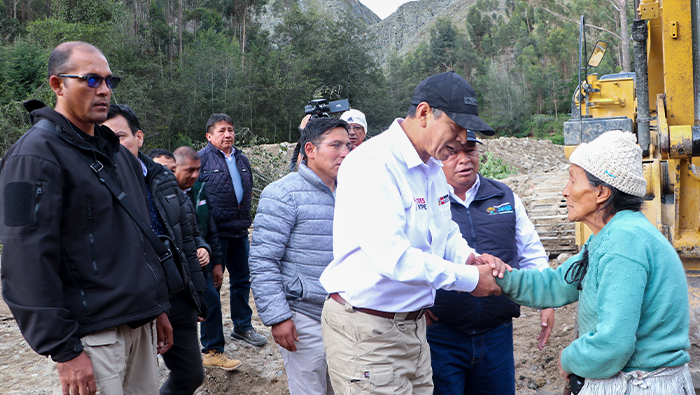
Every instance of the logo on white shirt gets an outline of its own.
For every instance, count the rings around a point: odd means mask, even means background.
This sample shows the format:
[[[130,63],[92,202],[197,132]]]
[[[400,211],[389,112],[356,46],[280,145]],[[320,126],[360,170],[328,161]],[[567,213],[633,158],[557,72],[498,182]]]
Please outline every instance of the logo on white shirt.
[[[439,197],[438,202],[439,206],[442,206],[448,203],[449,203],[449,194],[446,194],[446,195]]]
[[[493,215],[506,214],[513,213],[513,205],[509,202],[507,202],[497,206],[487,207],[486,211],[489,215]]]
[[[427,210],[426,198],[414,198],[414,201],[416,205],[416,209],[419,210]]]

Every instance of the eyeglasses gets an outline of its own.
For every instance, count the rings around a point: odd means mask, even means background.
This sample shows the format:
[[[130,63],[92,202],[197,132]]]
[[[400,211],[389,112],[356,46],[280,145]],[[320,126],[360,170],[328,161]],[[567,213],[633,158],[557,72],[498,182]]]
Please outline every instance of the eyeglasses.
[[[85,80],[90,88],[97,88],[101,86],[103,79],[109,89],[116,89],[121,79],[119,77],[111,76],[103,77],[99,75],[94,74],[88,75],[79,75],[63,74],[59,74],[58,77],[65,78],[77,78]]]
[[[348,126],[348,131],[352,131],[359,132],[364,131],[364,127],[357,125],[352,125]]]
[[[353,149],[353,147],[352,143],[342,144],[344,143],[338,142],[327,143],[326,145],[333,148],[337,151],[341,151],[346,150],[349,152]]]

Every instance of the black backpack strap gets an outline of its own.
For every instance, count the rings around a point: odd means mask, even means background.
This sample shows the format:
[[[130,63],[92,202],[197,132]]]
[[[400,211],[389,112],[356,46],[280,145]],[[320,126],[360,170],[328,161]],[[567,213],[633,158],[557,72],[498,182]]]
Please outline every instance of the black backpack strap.
[[[104,171],[104,165],[97,160],[96,156],[91,157],[86,151],[80,150],[68,141],[67,143],[76,153],[93,171],[101,182],[109,189],[112,194],[127,212],[132,219],[147,237],[158,255],[160,263],[163,268],[168,289],[171,294],[179,292],[185,288],[183,277],[184,269],[180,260],[179,256],[174,256],[169,247],[156,234],[151,227],[150,223],[145,221],[128,199],[123,199],[127,196],[118,186],[114,180]],[[55,133],[61,138],[64,138],[57,132],[57,126],[46,119],[42,119],[33,126]],[[167,236],[162,236],[175,248],[177,248],[174,242],[170,241]]]
[[[103,171],[104,165],[94,157],[90,157],[87,152],[78,149],[71,144],[69,145],[78,155],[93,171],[102,183],[106,186],[127,212],[147,237],[159,256],[161,263],[172,257],[172,253],[164,244],[155,233],[150,224],[145,221],[132,205],[130,201],[124,199],[126,195],[111,177]],[[42,119],[33,126],[39,128],[57,133],[55,124],[45,119]]]

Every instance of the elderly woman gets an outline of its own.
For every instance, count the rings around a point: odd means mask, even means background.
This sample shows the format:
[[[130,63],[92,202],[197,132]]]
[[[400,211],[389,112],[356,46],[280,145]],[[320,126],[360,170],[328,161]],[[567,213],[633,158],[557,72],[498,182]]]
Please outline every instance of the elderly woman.
[[[562,191],[567,203],[568,219],[585,223],[593,233],[580,252],[555,270],[533,271],[514,270],[497,280],[504,293],[518,303],[536,308],[558,307],[578,301],[579,337],[561,352],[559,366],[562,375],[568,382],[571,374],[585,378],[585,384],[580,391],[580,395],[695,394],[687,364],[689,360],[689,307],[687,286],[683,267],[673,247],[640,211],[647,184],[643,176],[641,152],[634,135],[616,130],[607,132],[588,144],[581,144],[570,157],[569,182]]]

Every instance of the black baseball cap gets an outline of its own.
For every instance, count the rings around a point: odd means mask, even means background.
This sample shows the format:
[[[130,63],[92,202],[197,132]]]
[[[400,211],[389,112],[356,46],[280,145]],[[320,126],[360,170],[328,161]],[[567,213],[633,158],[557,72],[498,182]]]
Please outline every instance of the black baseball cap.
[[[484,122],[478,115],[478,106],[475,91],[465,79],[453,71],[434,75],[423,80],[414,91],[411,104],[417,105],[424,101],[432,107],[443,111],[452,120],[460,126],[470,131],[482,133],[492,137],[496,132]]]
[[[483,145],[483,143],[477,139],[476,134],[475,132],[471,130],[467,130],[467,142],[475,142]]]

